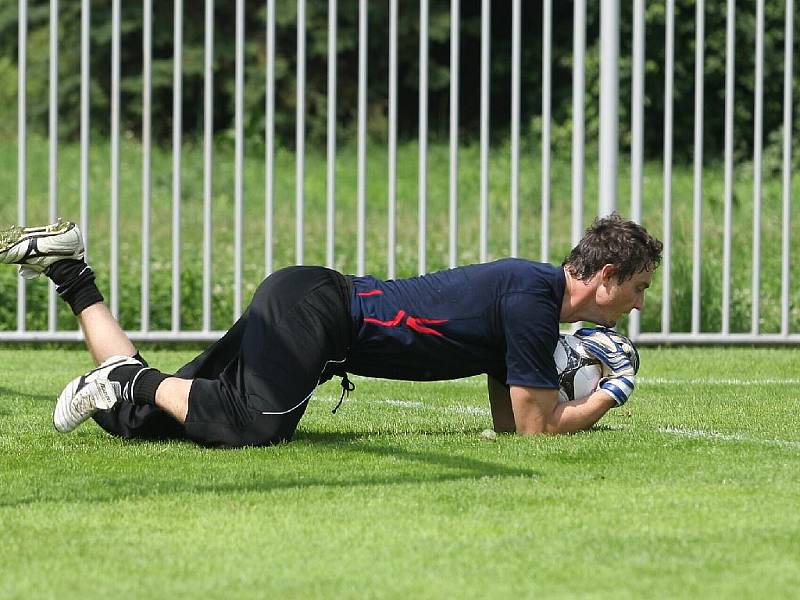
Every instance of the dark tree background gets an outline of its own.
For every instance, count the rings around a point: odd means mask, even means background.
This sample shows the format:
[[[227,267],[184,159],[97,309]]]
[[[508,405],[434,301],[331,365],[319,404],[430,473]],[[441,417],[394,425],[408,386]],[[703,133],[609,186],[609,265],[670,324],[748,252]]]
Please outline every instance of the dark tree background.
[[[695,6],[689,0],[676,1],[674,111],[676,160],[691,159],[694,121]],[[704,143],[707,156],[720,156],[724,142],[725,3],[717,2],[706,7]],[[746,159],[752,152],[755,27],[755,0],[737,1],[736,22],[735,128],[737,157]],[[266,63],[265,2],[247,1],[245,19],[245,128],[249,144],[263,144]],[[645,145],[648,156],[659,156],[663,148],[665,4],[648,2],[646,13]],[[307,134],[312,144],[323,141],[326,132],[327,56],[327,1],[309,0],[307,7]],[[60,135],[66,139],[78,137],[80,80],[80,2],[62,3],[59,16],[59,73]],[[446,138],[449,125],[449,0],[431,0],[429,22],[429,122],[433,138]],[[153,133],[157,140],[168,141],[172,133],[173,5],[170,1],[153,2]],[[463,140],[476,139],[479,131],[481,2],[465,0],[461,4],[460,128]],[[338,1],[337,123],[342,140],[351,135],[356,123],[358,61],[358,0]],[[185,3],[183,31],[183,129],[186,136],[200,136],[202,129],[204,1],[190,0]],[[296,9],[294,1],[277,2],[276,51],[276,117],[279,141],[290,146],[294,139]],[[496,140],[508,134],[511,96],[511,2],[491,2],[491,128]],[[235,2],[215,3],[214,77],[215,133],[224,135],[233,127],[235,58]],[[122,2],[122,127],[134,135],[140,134],[142,105],[142,3]],[[402,138],[416,137],[418,116],[419,3],[401,2],[399,26],[399,128]],[[369,2],[369,126],[372,137],[385,137],[388,108],[389,2]],[[764,84],[764,137],[767,144],[779,145],[782,125],[784,3],[777,2],[766,5]],[[93,0],[91,12],[91,123],[97,133],[107,133],[109,123],[111,76],[111,3]],[[48,0],[32,0],[29,5],[28,86],[29,127],[46,132],[49,16]],[[571,116],[572,2],[555,2],[553,24],[552,106],[555,137],[568,137]],[[541,108],[541,2],[524,2],[522,17],[522,126],[536,129]],[[14,0],[0,0],[0,91],[2,131],[13,132],[16,96],[17,4]],[[590,152],[598,130],[598,59],[599,3],[588,3],[586,82],[587,143]],[[624,147],[630,136],[631,2],[621,3],[620,137]],[[800,106],[800,93],[794,94],[795,114]]]

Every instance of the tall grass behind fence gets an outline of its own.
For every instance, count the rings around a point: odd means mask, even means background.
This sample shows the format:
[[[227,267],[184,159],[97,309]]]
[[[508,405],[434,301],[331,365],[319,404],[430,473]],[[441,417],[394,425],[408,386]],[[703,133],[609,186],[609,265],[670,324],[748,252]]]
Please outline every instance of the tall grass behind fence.
[[[126,330],[140,329],[141,249],[141,148],[135,140],[123,140],[120,192],[120,319]],[[202,147],[190,144],[183,149],[182,198],[181,327],[186,330],[202,328]],[[225,330],[233,318],[233,147],[221,142],[215,150],[213,218],[213,252],[212,329]],[[154,149],[152,182],[150,330],[171,329],[171,213],[172,167],[170,149]],[[721,324],[723,208],[723,165],[709,164],[703,174],[702,331],[719,331]],[[676,165],[673,172],[672,332],[689,331],[691,318],[692,166]],[[746,332],[750,330],[752,247],[752,165],[737,165],[734,191],[731,332]],[[781,182],[779,172],[764,178],[762,205],[761,332],[780,332],[781,256]],[[264,276],[264,155],[252,150],[246,157],[244,171],[243,297],[247,299]],[[366,271],[380,277],[387,273],[387,155],[385,146],[375,142],[368,147]],[[99,140],[91,146],[89,256],[102,290],[108,289],[109,241],[109,145]],[[407,142],[398,148],[397,276],[417,274],[417,188],[418,146]],[[448,260],[448,145],[432,143],[428,154],[428,271],[447,267]],[[336,268],[344,272],[356,271],[356,148],[344,145],[337,156]],[[458,264],[479,261],[479,146],[469,144],[459,150]],[[305,263],[325,264],[326,181],[324,148],[306,147]],[[294,153],[280,148],[276,154],[274,268],[294,264]],[[497,144],[490,154],[490,203],[489,258],[494,259],[509,255],[510,148]],[[540,156],[538,148],[523,144],[521,160],[520,257],[540,259]],[[555,263],[570,250],[571,189],[569,157],[554,155],[552,163],[550,258]],[[28,141],[28,223],[48,221],[47,142],[32,136]],[[63,143],[59,156],[59,215],[77,221],[79,201],[79,146]],[[660,162],[645,164],[643,223],[656,237],[662,234],[663,170]],[[1,223],[16,223],[16,142],[0,141],[0,183],[7,194],[0,204]],[[17,280],[13,268],[0,269],[0,330],[15,330]],[[28,283],[27,329],[47,329],[47,286],[39,281]],[[641,320],[641,332],[661,331],[661,272],[656,275]],[[597,213],[597,165],[587,157],[585,224]],[[790,330],[800,330],[800,285],[794,284],[790,292]],[[623,161],[619,174],[620,212],[628,213],[630,174]],[[795,210],[791,222],[792,256],[800,256],[800,214]],[[66,306],[59,307],[58,329],[76,329],[75,321]],[[791,282],[800,282],[800,261],[792,262]],[[800,179],[793,177],[793,196],[800,192]]]

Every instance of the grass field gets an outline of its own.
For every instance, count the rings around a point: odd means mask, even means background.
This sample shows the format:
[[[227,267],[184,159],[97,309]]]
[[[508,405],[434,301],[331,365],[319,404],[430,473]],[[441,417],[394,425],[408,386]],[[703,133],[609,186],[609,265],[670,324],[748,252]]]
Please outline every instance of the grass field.
[[[571,436],[531,438],[501,436],[494,442],[482,440],[480,432],[491,424],[482,379],[430,384],[397,383],[357,378],[357,389],[336,416],[330,413],[340,389],[332,382],[319,389],[293,443],[272,448],[229,451],[201,449],[188,443],[136,443],[110,438],[91,422],[69,436],[55,433],[50,423],[53,400],[67,380],[90,365],[87,355],[77,349],[44,350],[3,348],[0,392],[0,598],[277,598],[700,597],[793,598],[800,587],[800,430],[797,351],[782,349],[643,349],[640,384],[632,402],[606,416],[595,430]],[[147,358],[168,370],[192,357],[191,351],[150,351]]]

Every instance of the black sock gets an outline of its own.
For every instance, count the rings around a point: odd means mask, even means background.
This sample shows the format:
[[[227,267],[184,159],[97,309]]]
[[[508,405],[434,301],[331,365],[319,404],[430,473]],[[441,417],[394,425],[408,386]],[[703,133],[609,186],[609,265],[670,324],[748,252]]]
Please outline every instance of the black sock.
[[[110,380],[120,383],[122,390],[122,398],[135,404],[140,405],[148,404],[155,405],[156,392],[161,382],[171,376],[149,367],[130,365],[123,365],[112,370],[108,376]]]
[[[95,283],[95,275],[90,266],[88,266],[84,260],[64,259],[54,263],[47,269],[46,274],[56,285],[58,294],[69,304],[74,314],[78,315],[86,308],[104,300],[102,295]]]

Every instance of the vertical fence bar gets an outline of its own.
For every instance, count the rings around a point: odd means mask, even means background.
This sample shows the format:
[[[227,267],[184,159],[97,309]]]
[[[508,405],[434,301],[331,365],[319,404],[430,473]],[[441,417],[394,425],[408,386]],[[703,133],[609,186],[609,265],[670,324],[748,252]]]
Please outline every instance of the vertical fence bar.
[[[143,0],[143,71],[142,84],[143,88],[142,137],[142,221],[141,264],[141,296],[140,307],[141,315],[140,319],[142,331],[149,331],[150,249],[151,186],[151,141],[152,119],[152,0]]]
[[[618,157],[619,73],[619,0],[607,0],[601,3],[600,32],[601,55],[600,64],[600,86],[599,179],[599,216],[607,215],[616,209],[617,201]]]
[[[727,0],[726,32],[725,103],[725,137],[724,160],[724,222],[723,245],[722,298],[721,317],[721,332],[727,335],[730,331],[731,256],[732,223],[733,171],[733,133],[735,44],[735,0]]]
[[[540,254],[542,262],[549,262],[549,232],[550,210],[551,180],[551,108],[552,85],[551,80],[552,44],[552,0],[543,0],[542,62],[542,120],[541,175],[541,241]]]
[[[89,193],[89,161],[90,125],[89,114],[90,64],[89,60],[90,42],[91,0],[82,0],[81,9],[81,51],[80,116],[80,205],[79,211],[80,227],[88,260],[88,215]]]
[[[181,232],[180,226],[181,218],[181,160],[182,94],[182,0],[176,0],[174,5],[173,98],[172,160],[173,164],[172,183],[172,302],[171,324],[172,332],[180,331],[180,311],[181,305],[180,284],[181,256],[180,252]]]
[[[367,105],[367,48],[368,4],[367,0],[359,0],[359,42],[358,75],[358,153],[357,228],[357,275],[365,275],[366,199],[366,129],[367,121],[366,117]]]
[[[204,133],[203,156],[203,290],[202,327],[204,332],[208,332],[211,328],[211,284],[212,234],[213,158],[213,85],[214,81],[213,66],[214,38],[214,0],[205,0],[204,53]]]
[[[665,76],[663,175],[663,247],[662,286],[662,333],[666,335],[670,332],[671,308],[671,219],[672,193],[673,101],[674,59],[674,0],[667,0],[666,12],[665,49]]]
[[[120,183],[119,179],[120,161],[120,74],[121,0],[112,0],[112,59],[111,104],[111,202],[110,213],[111,217],[110,232],[110,301],[110,310],[115,317],[119,317],[119,199]]]
[[[782,216],[783,228],[782,232],[781,319],[781,335],[789,336],[790,302],[790,256],[791,210],[792,146],[792,90],[793,68],[793,33],[794,21],[793,0],[786,0],[784,71],[784,84],[783,145],[783,211]]]
[[[703,152],[703,95],[704,63],[704,37],[705,27],[704,0],[696,0],[695,69],[695,112],[694,135],[694,175],[693,198],[693,247],[691,332],[696,334],[700,331],[701,303],[702,220],[702,190]]]
[[[640,224],[642,220],[643,170],[644,112],[644,70],[645,48],[645,29],[644,0],[634,0],[632,58],[631,139],[631,219]],[[635,340],[639,333],[640,327],[640,311],[632,311],[629,320],[629,336]]]
[[[521,0],[514,0],[512,7],[512,62],[511,77],[512,81],[511,116],[511,177],[510,236],[510,255],[514,257],[518,256],[518,224],[519,202],[519,167],[520,123],[520,74],[521,54],[520,50],[521,42]]]
[[[275,13],[277,0],[267,0],[266,31],[266,63],[265,128],[265,208],[264,227],[265,231],[264,264],[265,275],[271,274],[273,268],[274,182],[274,103],[275,81],[275,25],[276,17]]]
[[[58,64],[59,60],[58,43],[58,17],[59,9],[58,0],[50,0],[49,43],[49,164],[48,176],[49,217],[51,222],[56,221],[58,210]],[[54,332],[57,324],[57,313],[55,285],[49,281],[48,288],[48,332]]]
[[[644,0],[634,0],[633,26],[632,87],[631,110],[631,219],[640,223],[642,219],[643,175],[644,110],[644,72],[645,50],[645,14]]]
[[[572,215],[571,232],[571,241],[573,248],[582,237],[583,227],[584,170],[585,119],[584,115],[585,89],[585,56],[586,4],[585,0],[575,0],[574,4],[573,25],[573,62],[572,81],[573,85],[572,102],[572,119],[573,129],[572,133],[571,194]]]
[[[491,30],[491,7],[490,0],[482,0],[481,20],[481,88],[480,129],[480,225],[479,258],[480,262],[486,262],[488,258],[489,169],[489,118],[490,100],[489,85]]]
[[[328,0],[328,37],[327,90],[327,130],[326,201],[326,263],[328,268],[335,269],[335,219],[336,197],[336,130],[337,60],[337,0]]]
[[[18,88],[17,159],[17,179],[18,223],[22,226],[26,225],[26,198],[27,194],[26,185],[26,177],[27,167],[26,163],[27,147],[26,107],[27,49],[27,23],[28,19],[27,6],[27,0],[19,0],[18,7]],[[17,332],[24,332],[26,328],[26,288],[24,279],[18,277],[17,286]]]
[[[460,16],[460,0],[451,0],[450,59],[450,132],[449,141],[450,145],[449,178],[449,265],[452,269],[458,262],[457,253],[458,221],[457,214],[458,192],[458,123],[459,119],[458,106],[459,80],[459,38]]]
[[[398,67],[398,0],[390,0],[390,14],[389,101],[388,178],[387,255],[387,277],[394,280],[396,272],[396,210],[397,188],[397,89]]]
[[[306,46],[305,39],[305,0],[298,0],[297,4],[296,75],[297,86],[296,97],[296,171],[295,204],[296,208],[295,223],[295,260],[298,265],[302,265],[304,261],[304,185],[305,157],[304,153],[305,143],[305,59]]]
[[[234,260],[233,321],[238,320],[242,312],[243,211],[244,127],[244,40],[245,32],[244,9],[244,0],[236,0],[236,10],[235,77],[235,154],[234,179]]]
[[[428,89],[428,38],[429,16],[429,0],[420,0],[419,77],[419,135],[418,192],[418,274],[426,273],[426,244],[427,200],[427,169]]]
[[[764,0],[758,0],[756,4],[756,37],[755,60],[754,117],[754,140],[753,225],[752,274],[752,310],[751,333],[756,335],[759,331],[760,309],[760,236],[762,185],[762,152],[763,130],[763,56],[764,34]]]

